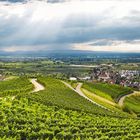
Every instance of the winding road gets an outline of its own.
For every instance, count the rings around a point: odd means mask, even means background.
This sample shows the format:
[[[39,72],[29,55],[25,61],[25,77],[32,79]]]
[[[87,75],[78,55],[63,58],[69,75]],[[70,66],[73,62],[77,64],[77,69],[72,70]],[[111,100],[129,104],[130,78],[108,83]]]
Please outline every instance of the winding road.
[[[95,102],[86,96],[85,95],[81,90],[81,88],[83,84],[84,83],[78,83],[77,87],[76,88],[75,90],[71,85],[64,81],[60,81],[63,83],[68,87],[77,93],[81,96],[83,97],[92,103],[102,108],[110,111],[109,109]]]
[[[37,79],[31,79],[30,82],[34,85],[34,89],[31,93],[37,92],[45,89],[45,87],[41,84],[37,82]]]
[[[140,96],[140,92],[134,91],[133,93],[126,95],[122,96],[119,100],[118,103],[121,108],[124,104],[124,101],[126,97],[135,96],[137,95]]]
[[[30,93],[34,93],[45,89],[45,87],[41,84],[37,82],[37,79],[30,79],[30,81],[34,86],[33,92],[32,90]],[[14,100],[16,96],[12,96],[11,99]],[[0,99],[3,99],[1,96]]]

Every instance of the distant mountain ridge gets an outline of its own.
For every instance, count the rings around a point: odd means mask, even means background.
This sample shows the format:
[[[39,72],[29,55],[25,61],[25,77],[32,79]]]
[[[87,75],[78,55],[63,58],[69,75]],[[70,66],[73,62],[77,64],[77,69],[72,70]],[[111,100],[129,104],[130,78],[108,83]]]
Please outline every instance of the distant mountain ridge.
[[[84,55],[96,55],[108,58],[119,57],[123,58],[121,57],[135,58],[140,58],[140,54],[139,52],[135,53],[131,52],[133,53],[127,52],[111,52],[95,51],[88,51],[72,50],[49,50],[47,51],[22,51],[12,52],[8,52],[0,51],[0,56],[20,56],[18,55],[22,56],[26,55],[33,56],[53,56],[51,55],[56,56],[54,55],[62,56],[62,55],[66,56],[73,55],[77,56]]]
[[[40,1],[45,1],[49,3],[56,3],[61,2],[72,1],[70,0],[37,0]],[[3,2],[7,2],[5,1],[14,3],[19,2],[26,2],[31,0],[0,0],[0,3],[2,1]]]

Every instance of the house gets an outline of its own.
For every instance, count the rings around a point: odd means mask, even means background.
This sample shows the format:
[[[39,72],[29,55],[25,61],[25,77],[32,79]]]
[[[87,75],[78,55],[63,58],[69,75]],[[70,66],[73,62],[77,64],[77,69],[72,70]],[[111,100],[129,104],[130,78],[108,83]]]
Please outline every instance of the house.
[[[113,84],[117,83],[116,82],[114,79],[110,79],[109,78],[108,83]]]
[[[89,76],[85,76],[87,77],[78,78],[81,80],[91,80],[91,77]]]
[[[109,78],[110,80],[110,77],[108,73],[102,73],[101,76],[100,74],[98,79],[100,80],[107,81]]]
[[[77,79],[76,77],[70,77],[69,80],[74,81],[78,80]]]

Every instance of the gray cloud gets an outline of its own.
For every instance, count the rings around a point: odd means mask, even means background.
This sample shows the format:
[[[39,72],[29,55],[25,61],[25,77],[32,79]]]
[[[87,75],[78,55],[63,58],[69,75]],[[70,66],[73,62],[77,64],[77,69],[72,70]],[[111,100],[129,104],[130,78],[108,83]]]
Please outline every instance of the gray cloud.
[[[74,18],[68,18],[63,22],[63,26],[58,30],[56,24],[61,24],[56,21],[56,20],[46,23],[41,23],[39,22],[35,24],[30,23],[26,22],[27,19],[28,22],[28,18],[25,20],[26,19],[16,19],[12,18],[7,21],[4,23],[0,24],[1,29],[0,33],[0,37],[1,41],[0,40],[0,45],[12,45],[10,44],[17,45],[33,45],[38,44],[38,45],[62,43],[78,43],[90,41],[100,39],[108,39],[125,40],[129,40],[140,39],[140,26],[130,27],[132,26],[124,26],[114,25],[102,27],[98,27],[98,19],[96,22],[96,18],[90,20],[91,24],[87,21],[87,17],[81,16],[79,15],[80,17],[76,19]]]
[[[29,46],[34,47],[44,45],[48,49],[70,49],[73,43],[84,43],[99,40],[98,42],[91,44],[96,46],[97,45],[101,46],[106,45],[111,45],[111,42],[102,40],[125,40],[129,41],[140,39],[140,24],[136,24],[140,21],[139,11],[131,11],[130,10],[131,14],[119,19],[115,19],[110,22],[111,16],[108,16],[108,13],[100,13],[94,14],[90,13],[86,14],[82,13],[70,14],[66,17],[62,19],[55,18],[50,20],[43,21],[43,19],[41,20],[32,22],[31,19],[36,9],[27,9],[23,16],[10,15],[8,18],[4,18],[8,15],[5,11],[4,16],[0,16],[0,23],[0,48],[12,46],[18,46],[20,47],[25,46]],[[50,2],[57,2],[57,0],[53,0],[55,1]],[[1,10],[0,8],[1,12],[4,12]]]
[[[70,0],[39,0],[37,1],[42,1],[50,3],[56,3],[65,2],[72,1]],[[0,1],[5,2],[9,2],[13,3],[22,2],[23,3],[24,1],[24,3],[32,0],[0,0]]]
[[[67,2],[76,1],[74,0],[37,0],[39,1],[43,1],[49,3],[58,3]],[[6,2],[17,3],[17,2],[21,3],[25,3],[30,1],[34,1],[32,0],[0,0],[0,2]],[[82,1],[107,1],[105,0],[79,0]],[[127,1],[125,0],[116,0],[118,1],[122,1],[120,2],[125,1]],[[110,1],[117,1],[115,0],[107,0]],[[126,0],[128,1],[132,1],[133,0]]]

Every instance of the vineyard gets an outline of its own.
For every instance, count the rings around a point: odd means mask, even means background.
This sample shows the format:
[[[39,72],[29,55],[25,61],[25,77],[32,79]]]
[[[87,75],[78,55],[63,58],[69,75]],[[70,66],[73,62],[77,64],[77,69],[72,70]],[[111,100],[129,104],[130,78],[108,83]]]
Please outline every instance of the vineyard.
[[[47,77],[39,77],[38,82],[44,86],[46,89],[35,93],[30,92],[33,88],[33,86],[28,79],[24,78],[12,79],[12,80],[0,82],[2,86],[1,91],[3,91],[5,98],[0,98],[0,139],[5,140],[9,139],[10,140],[46,140],[81,140],[121,140],[119,139],[128,140],[140,139],[140,120],[137,118],[133,118],[124,113],[119,112],[119,113],[104,109],[88,101],[66,86],[59,80],[53,78]],[[14,100],[10,96],[6,96],[4,92],[7,90],[14,91],[20,89],[22,94],[17,94],[16,92],[12,92],[17,95]],[[29,91],[27,94],[27,90],[22,89],[28,89]]]
[[[0,97],[7,96],[17,95],[18,94],[27,92],[31,91],[34,87],[27,78],[16,78],[14,79],[13,79],[5,81],[1,81],[0,84]]]
[[[0,100],[1,109],[0,110],[0,135],[1,139],[5,140],[7,138],[14,140],[21,139],[25,140],[28,139],[33,140],[42,139],[57,140],[55,139],[62,140],[68,140],[73,139],[78,140],[83,139],[91,140],[95,139],[100,140],[118,140],[122,139],[127,140],[132,140],[140,137],[140,120],[132,119],[128,119],[114,118],[106,116],[91,114],[88,113],[69,110],[67,110],[54,106],[50,106],[41,104],[24,98],[17,99],[13,100],[9,99],[5,100]]]
[[[56,79],[52,78],[43,78],[45,77],[37,79],[39,83],[41,83],[45,86],[45,90],[44,91],[40,91],[36,93],[32,94],[30,94],[26,95],[26,97],[34,101],[36,101],[44,104],[45,105],[54,105],[58,106],[62,108],[76,110],[88,112],[96,114],[109,115],[115,115],[117,114],[110,111],[103,109],[92,103],[88,101],[82,97],[80,96],[75,92],[70,89],[66,86],[60,81]]]
[[[124,110],[131,113],[135,113],[136,114],[140,117],[140,96],[129,96],[131,97],[127,97],[124,102]]]
[[[123,87],[118,85],[114,85],[105,83],[84,83],[83,88],[84,88],[90,91],[90,92],[94,92],[93,93],[105,98],[109,100],[117,102],[119,98],[123,95],[125,95],[131,93],[132,91],[131,89],[127,87]]]
[[[66,80],[68,81],[64,80],[69,84],[70,84],[75,90],[78,84],[77,81],[72,81]]]

